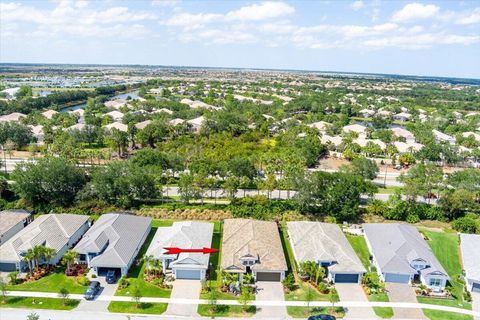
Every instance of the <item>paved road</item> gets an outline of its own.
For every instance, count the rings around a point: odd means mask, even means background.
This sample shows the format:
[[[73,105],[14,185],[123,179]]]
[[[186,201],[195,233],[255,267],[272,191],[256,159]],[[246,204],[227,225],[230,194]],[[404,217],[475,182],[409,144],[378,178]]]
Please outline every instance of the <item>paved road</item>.
[[[257,281],[256,284],[258,291],[256,298],[257,302],[262,301],[280,301],[284,300],[284,292],[282,283],[278,282],[273,282]],[[283,319],[287,319],[288,317],[287,311],[285,306],[259,306],[255,315],[256,318],[266,319],[270,318]]]
[[[389,300],[392,302],[402,302],[417,303],[416,294],[413,287],[408,284],[386,283],[386,288],[388,292]],[[400,308],[394,308],[394,318],[399,319],[425,319],[422,309]]]
[[[184,280],[178,279],[173,282],[172,294],[170,298],[174,300],[182,298],[185,299],[198,299],[200,294],[201,288],[201,282],[198,280]],[[193,304],[187,305],[181,304],[169,303],[165,315],[193,317],[197,315],[198,304]]]
[[[341,301],[335,305],[346,307],[356,307],[360,308],[383,307],[414,309],[424,309],[426,308],[436,310],[452,312],[476,316],[480,316],[480,313],[470,310],[452,307],[438,305],[402,302],[368,302],[346,301]],[[177,299],[167,298],[142,297],[139,301],[149,303],[171,303],[188,305],[195,304],[207,304],[208,300],[196,299],[187,299],[181,298]],[[306,306],[306,301],[285,301],[281,300],[275,301],[256,300],[251,302],[251,305],[260,306]],[[59,298],[57,293],[36,292],[16,291],[9,291],[7,296],[42,297]],[[131,297],[125,296],[108,296],[102,295],[96,300],[107,301],[117,301],[132,302]],[[326,301],[314,301],[310,302],[310,307],[327,307],[331,306],[330,302]],[[229,305],[237,305],[239,301],[233,300],[218,300],[218,304]],[[83,295],[77,294],[71,294],[70,299],[83,299]]]
[[[368,302],[368,300],[363,289],[360,284],[352,283],[338,283],[334,285],[339,295],[341,301],[349,301]],[[346,319],[378,319],[374,312],[372,308],[359,308],[351,307],[347,308]]]

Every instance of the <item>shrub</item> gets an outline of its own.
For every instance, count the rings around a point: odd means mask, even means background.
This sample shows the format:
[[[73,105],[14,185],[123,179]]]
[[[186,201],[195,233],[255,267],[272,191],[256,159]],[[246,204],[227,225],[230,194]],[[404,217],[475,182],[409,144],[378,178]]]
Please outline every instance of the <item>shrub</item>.
[[[465,233],[480,233],[480,221],[475,214],[468,214],[465,216],[457,219],[452,222],[452,225],[454,229],[460,232]]]
[[[88,278],[85,276],[80,276],[76,278],[77,283],[82,286],[88,286],[90,282]]]
[[[321,282],[318,284],[318,288],[321,293],[325,294],[329,293],[329,289],[325,283],[324,282]]]
[[[118,285],[119,289],[125,289],[129,287],[130,283],[125,277],[123,277],[119,280]]]
[[[292,273],[289,273],[285,278],[282,283],[285,288],[290,291],[293,291],[295,288],[295,281],[294,277]]]

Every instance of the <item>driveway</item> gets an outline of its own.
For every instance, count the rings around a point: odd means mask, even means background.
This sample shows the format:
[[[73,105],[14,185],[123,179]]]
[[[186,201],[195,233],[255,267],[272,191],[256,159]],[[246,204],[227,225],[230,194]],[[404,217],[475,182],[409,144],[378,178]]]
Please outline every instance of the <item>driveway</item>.
[[[258,291],[256,298],[257,301],[284,301],[284,293],[283,286],[281,282],[277,282],[257,281],[256,284]],[[287,319],[288,317],[286,307],[282,306],[257,306],[257,311],[255,315],[256,318],[269,319]]]
[[[407,284],[390,283],[386,283],[386,289],[388,292],[390,302],[400,302],[417,303],[416,294],[414,288]],[[425,319],[422,309],[404,308],[394,308],[394,318],[401,319]]]
[[[341,301],[369,302],[361,285],[354,283],[340,283],[335,285],[335,289],[336,288]],[[370,307],[360,308],[362,307],[349,307],[345,308],[347,312],[346,315],[346,319],[375,319],[377,318],[372,308]]]
[[[477,292],[473,292],[471,293],[472,297],[472,310],[480,313],[480,293]],[[476,320],[480,320],[480,317],[476,317]]]
[[[199,299],[200,294],[201,290],[201,280],[184,280],[178,279],[173,282],[173,286],[171,294],[171,299]],[[197,304],[185,305],[187,304],[168,304],[167,311],[166,309],[165,315],[178,316],[182,316],[191,317],[198,316],[197,312],[198,306]]]
[[[116,291],[118,287],[118,281],[113,284],[108,284],[105,279],[105,276],[99,276],[96,278],[91,278],[90,274],[90,281],[99,281],[101,288],[99,293],[94,300],[87,300],[83,299],[75,310],[79,311],[88,312],[103,312],[108,311],[108,306],[110,302],[108,301],[98,301],[98,296],[114,296]]]

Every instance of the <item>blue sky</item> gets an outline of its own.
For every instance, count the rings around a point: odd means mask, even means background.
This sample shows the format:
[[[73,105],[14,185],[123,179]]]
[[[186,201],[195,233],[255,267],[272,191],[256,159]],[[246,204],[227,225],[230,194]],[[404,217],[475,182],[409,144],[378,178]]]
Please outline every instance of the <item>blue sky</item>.
[[[480,3],[476,1],[313,1],[181,1],[177,0],[99,1],[18,1],[0,0],[0,62],[135,64],[290,69],[386,73],[480,78]]]

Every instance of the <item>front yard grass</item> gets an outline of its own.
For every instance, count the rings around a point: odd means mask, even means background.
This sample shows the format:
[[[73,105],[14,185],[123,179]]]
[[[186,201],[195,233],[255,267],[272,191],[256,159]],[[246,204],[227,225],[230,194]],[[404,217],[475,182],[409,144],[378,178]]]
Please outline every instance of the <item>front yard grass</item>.
[[[322,314],[330,314],[332,308],[328,307],[312,307],[306,308],[308,307],[294,306],[288,306],[287,308],[287,312],[291,317],[296,318],[306,318],[313,315]],[[337,318],[342,318],[345,316],[345,312],[343,308],[341,307],[335,307],[335,312],[332,314]]]
[[[353,235],[349,234],[345,234],[347,239],[364,266],[367,270],[370,266],[370,253],[369,251],[364,237],[362,236]]]
[[[473,316],[443,311],[427,309],[422,309],[425,316],[432,320],[452,320],[456,319],[463,320],[473,320]],[[457,300],[445,299],[439,299],[424,297],[417,297],[417,302],[421,303],[454,307],[470,310],[472,309],[472,305],[469,303],[462,303]]]
[[[462,266],[460,258],[459,239],[458,235],[456,233],[438,232],[421,228],[422,233],[428,237],[427,242],[430,246],[433,252],[450,277],[451,278],[449,282],[452,287],[451,293],[459,303],[464,304],[463,297],[464,283],[459,278],[462,274]]]
[[[143,314],[161,314],[165,312],[167,308],[168,304],[164,303],[139,303],[138,308],[135,302],[129,302],[113,301],[109,304],[108,309],[111,312],[120,313]]]
[[[135,287],[138,286],[141,292],[144,297],[152,297],[169,298],[171,293],[171,289],[160,288],[156,286],[145,281],[143,277],[145,268],[146,268],[146,263],[141,259],[145,253],[153,238],[158,228],[153,226],[148,236],[137,257],[137,261],[141,261],[140,263],[132,265],[126,277],[130,284],[127,288],[121,289],[120,288],[116,291],[115,295],[120,296],[131,296]],[[162,222],[157,222],[158,224]]]
[[[6,297],[6,303],[0,303],[0,308],[17,308],[40,309],[44,309],[67,310],[71,310],[75,308],[80,304],[80,300],[75,300],[69,299],[64,305],[62,299],[54,298],[42,298],[20,297]]]
[[[388,318],[392,318],[394,314],[393,309],[394,308],[388,307],[373,307],[373,309],[375,313],[378,317],[388,319]],[[387,294],[385,293],[380,293],[378,294],[373,294],[368,296],[369,301],[376,302],[389,302],[389,298]]]
[[[298,279],[297,284],[298,286],[296,290],[288,292],[285,293],[285,300],[288,301],[305,301],[310,284],[304,282]],[[328,301],[328,294],[324,294],[320,293],[316,288],[311,287],[312,292],[314,293],[312,301]]]
[[[256,306],[248,306],[246,310],[243,309],[243,306],[237,305],[217,305],[217,310],[214,312],[211,311],[211,306],[206,304],[202,304],[198,306],[197,312],[200,316],[209,317],[249,317],[253,316],[256,312]]]
[[[75,277],[67,277],[64,273],[64,268],[57,268],[54,272],[37,280],[23,283],[16,285],[8,285],[7,290],[14,291],[25,291],[48,292],[53,292],[58,293],[61,288],[64,288],[68,290],[70,294],[83,294],[87,287],[82,285],[78,284]]]

